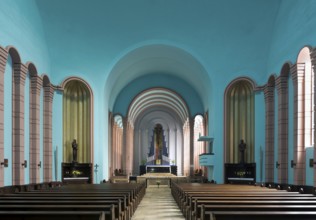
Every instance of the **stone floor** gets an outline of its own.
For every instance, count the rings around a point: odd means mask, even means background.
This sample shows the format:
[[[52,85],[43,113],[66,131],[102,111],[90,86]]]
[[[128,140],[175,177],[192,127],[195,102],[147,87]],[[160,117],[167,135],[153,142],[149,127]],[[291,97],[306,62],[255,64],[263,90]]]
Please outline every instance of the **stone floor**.
[[[183,220],[185,219],[178,207],[171,194],[171,189],[167,186],[163,185],[158,188],[157,186],[150,186],[146,189],[146,193],[140,204],[137,209],[132,218],[132,220],[153,220],[157,219],[162,220]]]

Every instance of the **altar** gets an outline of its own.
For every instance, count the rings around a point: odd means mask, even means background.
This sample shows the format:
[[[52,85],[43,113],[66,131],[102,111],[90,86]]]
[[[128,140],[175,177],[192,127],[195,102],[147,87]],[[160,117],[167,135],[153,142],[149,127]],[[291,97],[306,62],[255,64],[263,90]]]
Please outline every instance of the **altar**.
[[[143,175],[149,173],[155,174],[162,173],[169,173],[174,175],[177,176],[177,166],[175,165],[140,165],[139,171],[140,169],[140,175]]]
[[[171,181],[182,182],[187,182],[187,177],[181,176],[177,176],[177,166],[173,165],[141,165],[140,168],[140,176],[137,176],[137,181],[138,183],[145,182],[147,186],[151,185],[155,185],[159,182],[160,185],[165,185],[170,187],[170,183]]]

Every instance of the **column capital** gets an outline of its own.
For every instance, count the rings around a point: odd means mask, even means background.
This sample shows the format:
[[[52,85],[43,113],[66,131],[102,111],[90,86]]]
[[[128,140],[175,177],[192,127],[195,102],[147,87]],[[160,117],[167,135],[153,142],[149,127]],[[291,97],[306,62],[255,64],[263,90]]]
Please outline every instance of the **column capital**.
[[[8,53],[4,48],[0,47],[0,74],[4,74],[6,63],[7,63]]]
[[[279,76],[276,80],[276,87],[278,91],[278,93],[280,93],[286,89],[287,89],[288,85],[288,80],[286,76]]]
[[[28,71],[27,67],[23,64],[21,63],[17,63],[13,65],[14,72],[13,70],[14,82],[16,84],[20,84],[24,85],[26,77],[26,75]]]
[[[290,73],[293,81],[294,83],[297,79],[297,64],[293,64],[290,68]]]
[[[48,100],[51,104],[53,101],[54,91],[55,91],[53,86],[51,84],[47,86],[42,87],[44,88],[44,94],[45,100]]]
[[[310,53],[311,61],[314,66],[316,63],[316,48],[313,48]]]
[[[316,71],[316,48],[313,48],[310,54],[311,58],[311,59],[312,66],[315,74]]]
[[[37,76],[33,76],[32,78],[31,76],[31,93],[34,94],[40,95],[40,94],[42,87],[43,81],[41,77]]]
[[[305,72],[305,63],[297,63],[293,65],[292,65],[290,69],[290,71],[294,85],[295,85],[300,82],[302,82]]]
[[[266,85],[264,88],[264,94],[265,102],[269,102],[274,100],[274,86],[270,85]]]

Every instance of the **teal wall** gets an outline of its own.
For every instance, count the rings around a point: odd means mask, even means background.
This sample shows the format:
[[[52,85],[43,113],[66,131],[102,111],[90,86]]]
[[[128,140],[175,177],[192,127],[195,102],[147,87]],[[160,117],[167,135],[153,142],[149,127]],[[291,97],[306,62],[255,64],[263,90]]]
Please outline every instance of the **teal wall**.
[[[313,167],[310,167],[309,164],[310,159],[313,159],[314,157],[314,151],[313,147],[306,147],[306,185],[313,186],[314,184],[314,171]]]
[[[52,147],[52,152],[53,160],[52,158],[53,166],[53,173],[52,171],[53,176],[53,180],[61,181],[61,164],[63,156],[63,134],[62,136],[63,130],[63,110],[62,112],[63,99],[62,92],[59,92],[59,91],[54,93],[53,104],[53,119],[52,119],[54,126],[54,128],[60,128],[58,129],[53,129],[52,132],[52,142],[53,140]],[[57,171],[56,169],[57,166]]]
[[[265,133],[262,132],[262,128],[265,128],[265,106],[262,106],[262,102],[264,102],[264,95],[263,91],[259,92],[256,92],[255,95],[255,152],[256,172],[256,178],[257,182],[264,182],[265,178],[265,168],[264,170],[265,164],[265,160],[264,156],[265,148]]]
[[[269,56],[267,64],[267,68],[264,72],[265,74],[278,73],[283,65],[286,61],[292,61],[292,63],[295,63],[299,52],[304,46],[309,45],[315,47],[316,43],[316,33],[315,29],[316,21],[315,13],[316,5],[316,1],[312,0],[283,0],[280,5],[277,16],[275,20],[274,29],[270,34],[273,36],[271,42],[269,53]]]
[[[36,66],[39,72],[46,72],[51,75],[50,66],[50,57],[48,53],[48,49],[46,43],[46,36],[43,31],[43,27],[42,20],[39,13],[38,8],[34,0],[1,0],[0,3],[0,46],[5,47],[9,45],[14,46],[18,50],[22,60],[24,64],[28,61],[32,61]]]

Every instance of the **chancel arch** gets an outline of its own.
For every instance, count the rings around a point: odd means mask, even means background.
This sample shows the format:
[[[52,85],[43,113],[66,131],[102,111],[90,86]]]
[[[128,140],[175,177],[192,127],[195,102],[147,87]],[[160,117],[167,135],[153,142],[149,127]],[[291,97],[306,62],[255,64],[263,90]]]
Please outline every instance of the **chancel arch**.
[[[92,91],[90,87],[84,80],[77,78],[68,78],[63,84],[64,91],[63,96],[63,162],[68,162],[68,163],[73,161],[73,154],[72,143],[75,139],[78,145],[77,158],[77,162],[84,163],[89,163],[93,162],[92,158],[93,154],[92,121],[93,115],[92,111],[93,101],[93,96]]]
[[[178,174],[190,174],[190,161],[191,135],[189,134],[187,138],[184,138],[184,128],[188,127],[186,130],[190,133],[189,122],[189,111],[185,102],[180,95],[169,89],[157,87],[145,90],[136,96],[131,103],[128,110],[127,118],[123,119],[124,131],[124,139],[129,141],[124,145],[126,154],[132,155],[132,157],[125,156],[125,169],[129,172],[137,173],[139,165],[144,164],[173,164],[178,166]]]
[[[179,121],[179,117],[170,109],[160,107],[156,107],[143,112],[135,123],[135,134],[134,145],[139,147],[134,148],[134,167],[138,168],[137,167],[142,164],[147,164],[152,165],[156,164],[158,158],[161,164],[168,165],[177,165],[179,174],[182,174],[183,160],[182,153],[183,155],[183,134],[182,125]],[[156,151],[159,145],[161,146],[160,153],[160,158]],[[159,135],[159,141],[157,138]],[[161,133],[158,132],[160,129]]]
[[[241,157],[238,146],[242,139],[246,143],[245,158],[245,162],[249,163],[254,162],[254,82],[248,78],[238,78],[228,85],[225,91],[225,138],[224,142],[225,150],[225,163],[240,163]]]

